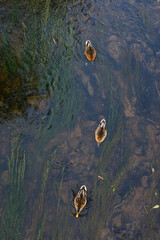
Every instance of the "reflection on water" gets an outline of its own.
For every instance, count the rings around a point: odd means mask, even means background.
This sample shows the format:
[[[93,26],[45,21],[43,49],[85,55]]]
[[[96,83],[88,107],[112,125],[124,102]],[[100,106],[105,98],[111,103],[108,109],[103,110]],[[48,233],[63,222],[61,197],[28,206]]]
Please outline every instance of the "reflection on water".
[[[159,5],[157,1],[138,1],[134,0],[126,1],[49,1],[30,0],[25,2],[8,1],[0,4],[1,35],[0,42],[0,133],[1,137],[0,166],[0,209],[1,239],[72,239],[76,240],[133,239],[159,239],[159,210],[151,208],[159,203],[159,172],[160,168],[159,159],[159,144],[160,128],[159,123],[160,111],[160,86],[159,82],[160,66],[159,56],[160,46],[159,40],[160,34]],[[89,190],[87,204],[79,219],[75,218],[73,199],[79,188],[84,183]],[[94,136],[95,129],[102,118],[106,119],[108,134],[105,140],[98,148]],[[94,63],[88,62],[84,55],[85,42],[89,38],[98,52]]]

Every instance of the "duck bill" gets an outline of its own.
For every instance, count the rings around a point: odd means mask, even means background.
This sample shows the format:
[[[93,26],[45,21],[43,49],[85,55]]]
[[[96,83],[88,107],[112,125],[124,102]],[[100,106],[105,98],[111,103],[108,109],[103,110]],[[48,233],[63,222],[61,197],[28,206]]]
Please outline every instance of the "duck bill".
[[[79,213],[77,213],[76,216],[77,219],[79,217]]]

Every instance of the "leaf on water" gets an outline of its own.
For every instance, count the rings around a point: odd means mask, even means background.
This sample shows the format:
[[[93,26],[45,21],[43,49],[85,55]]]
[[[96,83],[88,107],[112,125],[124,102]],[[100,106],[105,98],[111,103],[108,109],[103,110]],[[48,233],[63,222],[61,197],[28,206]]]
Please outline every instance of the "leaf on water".
[[[157,192],[155,192],[155,196],[157,196]]]
[[[152,209],[156,209],[159,208],[159,205],[155,205]]]
[[[155,171],[153,167],[152,169],[152,173],[156,172]]]
[[[52,39],[55,44],[57,43],[54,37],[52,35]]]
[[[104,178],[98,175],[98,178],[102,180],[104,180]]]
[[[112,186],[112,191],[115,192],[115,188],[116,187]]]

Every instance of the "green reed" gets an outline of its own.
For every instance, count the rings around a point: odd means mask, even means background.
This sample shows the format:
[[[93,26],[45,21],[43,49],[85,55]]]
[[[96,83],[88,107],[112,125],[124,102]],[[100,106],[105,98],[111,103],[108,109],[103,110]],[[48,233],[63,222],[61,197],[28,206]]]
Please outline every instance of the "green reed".
[[[43,216],[40,226],[38,230],[38,233],[36,239],[39,240],[43,240],[43,234],[45,222],[46,217],[46,213],[44,213]]]
[[[50,160],[48,160],[45,165],[44,170],[42,176],[41,190],[39,195],[35,202],[34,216],[33,216],[31,229],[33,230],[32,239],[43,239],[43,230],[44,228],[46,215],[47,213],[44,208],[45,191],[46,187],[48,178],[50,167]],[[41,225],[40,226],[40,227],[37,226]],[[55,153],[56,155],[56,152]],[[54,156],[55,158],[55,155]]]
[[[24,190],[24,186],[25,166],[26,166],[25,151],[21,152],[20,147],[21,149],[21,143],[19,143],[19,140],[20,139],[16,138],[11,141],[11,156],[9,159],[9,185],[8,198],[7,200],[5,213],[2,220],[3,237],[2,238],[3,240],[14,239],[22,239],[21,233],[22,231],[24,221],[24,217],[26,212],[26,195]]]

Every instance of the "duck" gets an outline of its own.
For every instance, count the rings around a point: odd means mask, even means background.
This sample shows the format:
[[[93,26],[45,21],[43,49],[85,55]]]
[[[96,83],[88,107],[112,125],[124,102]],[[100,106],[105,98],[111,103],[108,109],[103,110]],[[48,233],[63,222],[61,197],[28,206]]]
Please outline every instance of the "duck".
[[[84,53],[86,57],[89,61],[94,61],[96,56],[96,51],[94,47],[92,45],[90,40],[88,40],[86,41],[85,52]]]
[[[106,122],[106,120],[104,119],[102,119],[99,124],[96,130],[95,131],[95,139],[98,145],[98,147],[100,143],[104,141],[107,135]]]
[[[87,187],[84,185],[82,185],[79,190],[75,198],[74,199],[74,204],[76,211],[76,218],[78,218],[80,213],[86,205],[87,203]]]

